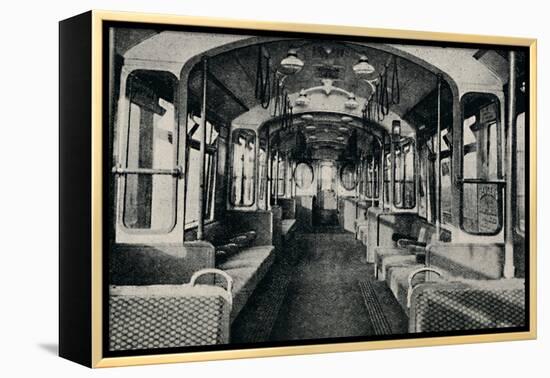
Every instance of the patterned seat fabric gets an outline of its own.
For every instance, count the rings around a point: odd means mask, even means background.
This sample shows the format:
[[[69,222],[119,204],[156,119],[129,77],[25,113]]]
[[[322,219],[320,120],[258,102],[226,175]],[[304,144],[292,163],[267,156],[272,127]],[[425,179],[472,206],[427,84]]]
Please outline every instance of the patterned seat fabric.
[[[231,300],[226,291],[221,288],[208,285],[197,285],[193,287],[186,285],[154,285],[150,286],[134,286],[112,287],[109,303],[109,350],[114,351],[163,348],[220,344],[229,343],[229,319],[231,308]]]
[[[421,284],[414,289],[411,302],[409,332],[429,332],[518,327],[526,326],[525,295],[524,280],[518,279],[500,280],[470,280],[458,282],[432,283]]]

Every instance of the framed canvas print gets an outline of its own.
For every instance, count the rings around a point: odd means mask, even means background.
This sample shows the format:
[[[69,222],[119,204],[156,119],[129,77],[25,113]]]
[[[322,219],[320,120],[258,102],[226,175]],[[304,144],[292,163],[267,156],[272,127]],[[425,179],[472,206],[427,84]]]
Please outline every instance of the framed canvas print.
[[[448,34],[319,25],[306,25],[92,11],[60,22],[60,356],[88,366],[97,367],[478,342],[527,339],[536,337],[535,237],[536,227],[536,41],[531,39]]]

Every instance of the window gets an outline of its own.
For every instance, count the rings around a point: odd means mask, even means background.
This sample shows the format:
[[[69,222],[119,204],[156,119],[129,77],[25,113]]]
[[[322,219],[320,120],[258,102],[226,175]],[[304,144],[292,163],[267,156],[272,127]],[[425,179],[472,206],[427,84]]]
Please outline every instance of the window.
[[[487,94],[469,93],[462,98],[463,112],[463,174],[461,208],[461,226],[463,230],[471,234],[490,235],[498,233],[502,227],[502,211],[504,182],[501,173],[502,142],[498,100],[492,95]]]
[[[158,231],[171,229],[175,223],[175,216],[177,181],[177,175],[174,174],[176,166],[177,125],[175,119],[174,96],[177,80],[170,74],[158,71],[135,71],[129,76],[127,86],[128,90],[127,94],[130,103],[128,119],[125,123],[127,147],[126,152],[126,167],[123,167],[124,192],[122,221],[126,228]]]
[[[237,206],[249,207],[253,205],[255,200],[254,189],[255,191],[255,172],[256,136],[254,131],[245,129],[238,129],[233,132],[232,143],[232,161],[230,201],[232,205]]]
[[[356,186],[356,169],[354,164],[350,163],[346,163],[341,169],[340,173],[340,177],[341,183],[344,188],[345,189],[349,191],[354,190]]]
[[[335,167],[332,162],[325,162],[327,161],[321,163],[320,170],[320,191],[334,191],[333,185],[335,180]]]
[[[365,192],[367,197],[373,199],[378,197],[378,165],[376,161],[372,155],[371,157],[367,157],[366,170],[366,188]]]
[[[441,223],[446,224],[452,224],[452,158],[451,154],[452,146],[451,140],[452,134],[450,128],[442,129],[440,141],[440,167],[441,171],[440,178],[441,193],[440,200]],[[435,147],[435,140],[434,145]]]
[[[187,121],[187,161],[185,215],[185,225],[188,227],[195,226],[198,221],[199,211],[200,171],[200,129],[202,120],[200,116],[189,115]],[[210,221],[214,219],[214,208],[215,184],[217,165],[217,146],[218,132],[215,126],[207,120],[206,122],[205,139],[206,143],[205,154],[204,176],[205,182],[204,191],[204,221]]]
[[[273,169],[273,176],[274,174],[273,180],[274,184],[272,187],[272,193],[274,196],[277,192],[277,197],[281,197],[285,195],[287,170],[286,169],[286,161],[283,155],[279,152],[274,154],[272,159]]]
[[[304,162],[300,162],[296,167],[294,173],[294,178],[296,185],[299,189],[305,190],[310,188],[313,182],[314,174],[313,169],[310,164]]]
[[[516,165],[515,163],[516,171],[516,187],[515,200],[517,212],[516,219],[517,229],[524,234],[525,230],[525,209],[526,205],[525,198],[526,193],[525,192],[525,162],[526,158],[525,153],[525,112],[518,114],[516,120]]]
[[[430,159],[432,154],[428,145],[424,144],[420,151],[420,166],[419,189],[419,196],[418,211],[419,215],[427,220],[430,220],[431,210],[430,212],[431,200],[430,180],[432,176],[432,172],[430,166],[433,162],[433,159]]]
[[[383,187],[384,203],[389,205],[390,201],[390,195],[391,173],[391,155],[388,148],[386,151],[384,161],[383,167],[384,175],[383,180],[384,178]]]
[[[407,138],[403,138],[394,144],[394,157],[395,162],[394,175],[394,203],[395,207],[403,209],[411,209],[415,207],[415,160],[415,149],[414,142]]]
[[[260,139],[260,143],[258,155],[259,175],[259,189],[258,193],[259,203],[265,210],[265,202],[267,191],[267,161],[268,163],[267,154],[267,143],[265,138]]]

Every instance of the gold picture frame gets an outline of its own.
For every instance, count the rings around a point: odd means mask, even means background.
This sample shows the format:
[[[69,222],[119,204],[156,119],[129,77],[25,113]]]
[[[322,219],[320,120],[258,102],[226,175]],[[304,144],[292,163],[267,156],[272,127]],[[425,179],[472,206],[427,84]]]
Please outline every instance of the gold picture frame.
[[[60,204],[62,223],[67,210],[65,206],[86,196],[91,220],[83,225],[69,225],[69,216],[62,231],[75,227],[75,235],[86,234],[91,245],[72,239],[61,243],[60,314],[60,352],[62,356],[94,368],[151,364],[307,354],[442,345],[535,339],[537,335],[536,265],[537,189],[537,133],[537,39],[412,31],[359,27],[220,19],[216,18],[116,12],[95,10],[60,23],[61,114],[65,114],[67,108],[87,109],[87,115],[61,117],[61,141],[70,121],[89,120],[90,127],[81,126],[82,140],[89,141],[89,171],[83,172],[89,179],[90,188],[86,193],[67,192],[67,204]],[[108,103],[104,96],[104,64],[107,59],[105,45],[106,35],[104,25],[109,22],[161,25],[166,27],[181,26],[247,30],[253,35],[255,31],[267,32],[316,34],[352,37],[395,39],[400,41],[474,44],[479,45],[517,46],[529,49],[528,108],[530,132],[529,145],[529,235],[524,235],[529,242],[528,261],[528,331],[515,332],[408,338],[336,343],[184,352],[180,353],[133,355],[105,358],[103,319],[105,300],[104,282],[105,270],[104,252],[105,190],[103,179],[105,143],[104,108]],[[89,56],[90,79],[83,90],[91,90],[88,104],[85,97],[73,98],[62,93],[70,88],[63,85],[70,82],[68,70],[70,59],[84,61]],[[87,250],[83,257],[69,256],[68,248],[72,246]],[[89,346],[78,352],[73,352],[79,340],[89,341]],[[79,31],[85,32],[84,47],[73,34]],[[69,326],[70,321],[89,309],[89,314]],[[91,49],[82,55],[78,50],[79,46]],[[67,270],[84,275],[77,278]],[[79,302],[83,307],[79,310],[74,308]],[[89,278],[89,287],[82,283]],[[61,165],[67,156],[62,154]],[[64,177],[62,168],[62,188]],[[72,253],[81,253],[73,249]]]

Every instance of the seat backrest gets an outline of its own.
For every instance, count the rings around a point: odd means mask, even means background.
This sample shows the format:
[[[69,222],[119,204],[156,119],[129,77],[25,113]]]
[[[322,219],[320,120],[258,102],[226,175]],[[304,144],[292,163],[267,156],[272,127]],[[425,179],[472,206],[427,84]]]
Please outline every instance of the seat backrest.
[[[202,269],[215,267],[215,248],[211,243],[204,241],[192,241],[183,243],[183,245],[160,245],[156,246],[134,245],[115,245],[109,256],[109,283],[113,285],[143,285],[166,284],[182,284],[189,281],[193,273]]]
[[[438,242],[428,246],[429,261],[431,266],[438,267],[448,272],[454,277],[470,279],[499,279],[503,277],[504,257],[504,244],[479,244],[467,243],[455,244]]]

